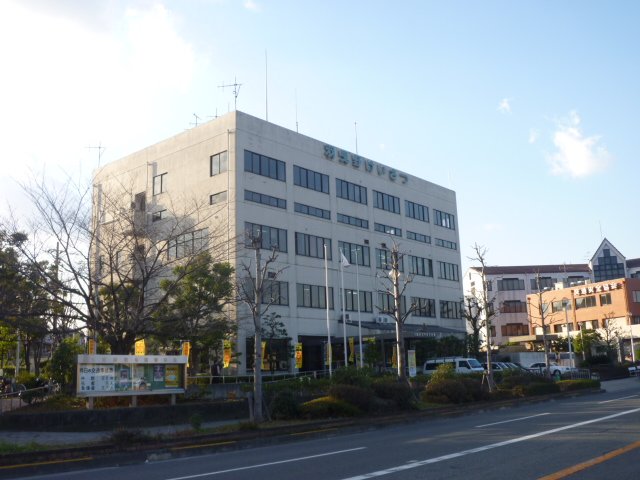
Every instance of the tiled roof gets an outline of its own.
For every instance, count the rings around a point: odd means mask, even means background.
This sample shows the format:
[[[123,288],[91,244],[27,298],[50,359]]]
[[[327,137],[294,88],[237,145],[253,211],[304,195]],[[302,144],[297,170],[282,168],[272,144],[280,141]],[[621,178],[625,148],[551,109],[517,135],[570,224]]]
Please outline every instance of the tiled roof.
[[[580,272],[590,274],[589,264],[557,264],[555,265],[539,265],[517,266],[489,266],[484,269],[485,275],[494,275],[525,274],[548,273],[562,273],[566,271],[568,273]],[[474,266],[470,268],[479,272],[481,271],[481,267]]]

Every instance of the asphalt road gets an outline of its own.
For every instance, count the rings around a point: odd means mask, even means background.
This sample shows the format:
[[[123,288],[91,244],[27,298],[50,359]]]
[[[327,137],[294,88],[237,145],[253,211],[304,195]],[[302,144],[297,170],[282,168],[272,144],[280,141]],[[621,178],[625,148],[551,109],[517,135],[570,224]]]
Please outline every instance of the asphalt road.
[[[422,421],[352,434],[339,433],[306,440],[302,434],[286,443],[183,458],[152,461],[143,464],[93,469],[30,477],[44,479],[188,480],[193,479],[246,480],[359,480],[378,478],[393,480],[430,479],[519,479],[601,479],[630,480],[640,477],[640,379],[633,378],[603,384],[608,392],[499,410],[482,412],[455,418]]]

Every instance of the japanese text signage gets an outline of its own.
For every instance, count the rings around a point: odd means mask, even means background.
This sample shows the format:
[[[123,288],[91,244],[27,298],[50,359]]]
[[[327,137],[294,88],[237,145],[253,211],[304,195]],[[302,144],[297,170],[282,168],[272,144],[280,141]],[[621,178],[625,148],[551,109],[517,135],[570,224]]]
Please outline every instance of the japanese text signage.
[[[605,284],[592,286],[588,286],[583,288],[578,289],[576,292],[577,295],[585,295],[592,294],[614,290],[622,288],[622,283],[608,283],[610,284]]]
[[[330,145],[324,145],[324,156],[327,160],[336,161],[344,165],[351,165],[353,169],[363,170],[369,173],[387,177],[390,181],[406,184],[408,181],[408,175],[386,166],[360,156],[334,147]]]

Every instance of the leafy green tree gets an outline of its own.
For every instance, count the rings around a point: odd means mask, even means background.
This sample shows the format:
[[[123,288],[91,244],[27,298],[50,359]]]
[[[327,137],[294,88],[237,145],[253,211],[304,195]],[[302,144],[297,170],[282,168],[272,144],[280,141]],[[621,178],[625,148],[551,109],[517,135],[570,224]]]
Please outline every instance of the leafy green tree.
[[[75,388],[77,366],[77,355],[84,353],[84,347],[80,344],[76,338],[67,338],[62,341],[54,352],[48,366],[48,373],[51,379],[59,383],[62,388],[68,393],[72,393]]]
[[[269,361],[269,369],[273,375],[280,361],[283,360],[289,362],[294,353],[294,348],[289,337],[284,323],[280,320],[281,316],[275,312],[271,312],[262,319],[262,338],[266,340],[266,348]],[[284,348],[278,348],[283,346],[284,341]]]
[[[222,344],[223,339],[228,339],[235,330],[223,312],[233,297],[233,286],[232,277],[234,269],[227,263],[215,263],[207,252],[199,255],[191,264],[174,267],[173,274],[181,280],[175,284],[172,280],[164,280],[160,282],[161,289],[167,292],[167,301],[158,311],[157,319],[158,327],[158,336],[166,341],[177,340],[188,340],[191,344],[191,356],[190,363],[192,372],[199,373],[201,356],[211,348]]]

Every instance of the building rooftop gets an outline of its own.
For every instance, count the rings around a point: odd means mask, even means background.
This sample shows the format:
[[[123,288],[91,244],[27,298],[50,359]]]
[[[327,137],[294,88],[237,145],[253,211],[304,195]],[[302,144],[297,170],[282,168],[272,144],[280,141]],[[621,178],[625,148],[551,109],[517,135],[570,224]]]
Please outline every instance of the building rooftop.
[[[516,274],[556,273],[571,272],[569,273],[579,272],[590,273],[589,264],[555,264],[553,265],[539,265],[517,266],[489,266],[484,269],[485,275]],[[480,273],[481,267],[474,266],[470,268]]]

